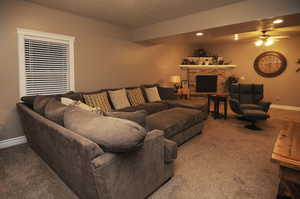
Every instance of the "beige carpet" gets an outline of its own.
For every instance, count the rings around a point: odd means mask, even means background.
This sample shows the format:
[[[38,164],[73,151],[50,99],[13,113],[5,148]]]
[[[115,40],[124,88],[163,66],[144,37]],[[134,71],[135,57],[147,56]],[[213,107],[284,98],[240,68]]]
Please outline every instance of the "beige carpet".
[[[275,199],[278,182],[278,166],[270,161],[271,153],[274,141],[279,131],[284,125],[285,121],[273,119],[258,124],[265,129],[262,131],[253,131],[243,128],[245,122],[239,121],[232,118],[225,120],[214,120],[210,118],[206,123],[203,134],[194,138],[179,148],[178,157],[176,161],[176,165],[175,176],[149,197],[152,199]],[[74,194],[36,154],[26,144],[24,145],[11,148],[0,151],[0,199],[73,199],[77,198]]]
[[[245,122],[234,120],[216,120],[210,119],[206,124],[202,135],[195,138],[181,147],[180,148],[176,165],[175,176],[166,184],[151,196],[151,199],[165,198],[172,199],[272,199],[276,198],[276,193],[279,180],[278,177],[278,165],[270,161],[273,144],[279,131],[283,126],[285,122],[277,120],[270,120],[258,124],[265,129],[262,131],[253,131],[243,128]]]

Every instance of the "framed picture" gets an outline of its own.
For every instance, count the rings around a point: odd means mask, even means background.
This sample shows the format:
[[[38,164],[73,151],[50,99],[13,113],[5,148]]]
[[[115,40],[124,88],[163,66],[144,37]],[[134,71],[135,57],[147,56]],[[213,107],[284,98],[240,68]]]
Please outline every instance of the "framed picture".
[[[182,80],[181,83],[182,88],[188,88],[189,87],[188,80]]]

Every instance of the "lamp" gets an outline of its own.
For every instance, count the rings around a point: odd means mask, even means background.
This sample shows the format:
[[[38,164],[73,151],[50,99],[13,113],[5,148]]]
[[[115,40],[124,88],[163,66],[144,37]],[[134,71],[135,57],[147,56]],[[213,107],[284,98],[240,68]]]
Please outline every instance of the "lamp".
[[[180,76],[176,75],[174,75],[170,77],[170,80],[172,84],[173,82],[176,92],[178,92],[176,91],[180,88],[180,84],[181,80]]]

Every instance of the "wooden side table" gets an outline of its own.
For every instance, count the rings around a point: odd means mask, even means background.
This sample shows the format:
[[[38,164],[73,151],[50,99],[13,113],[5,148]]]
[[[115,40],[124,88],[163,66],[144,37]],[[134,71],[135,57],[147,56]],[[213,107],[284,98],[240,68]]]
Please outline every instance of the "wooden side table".
[[[227,105],[228,95],[226,94],[208,94],[208,115],[210,112],[210,102],[213,101],[214,105],[214,119],[216,119],[224,116],[224,119],[227,119]],[[224,104],[224,115],[220,114],[219,110],[220,102],[223,102]]]
[[[280,164],[280,183],[278,188],[278,192],[277,199],[283,199],[288,197],[292,199],[300,199],[300,133],[299,135],[300,127],[300,123],[292,122],[288,122],[290,123],[286,123],[284,127],[280,132],[275,143],[272,155],[272,160]]]

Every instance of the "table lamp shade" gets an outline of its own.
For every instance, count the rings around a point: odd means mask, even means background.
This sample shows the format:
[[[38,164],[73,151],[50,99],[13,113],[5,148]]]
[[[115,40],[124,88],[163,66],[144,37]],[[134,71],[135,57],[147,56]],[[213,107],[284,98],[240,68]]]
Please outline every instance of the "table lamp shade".
[[[170,81],[173,83],[180,83],[181,81],[181,80],[180,76],[176,75],[172,76],[171,75]]]

